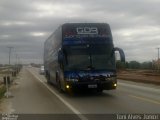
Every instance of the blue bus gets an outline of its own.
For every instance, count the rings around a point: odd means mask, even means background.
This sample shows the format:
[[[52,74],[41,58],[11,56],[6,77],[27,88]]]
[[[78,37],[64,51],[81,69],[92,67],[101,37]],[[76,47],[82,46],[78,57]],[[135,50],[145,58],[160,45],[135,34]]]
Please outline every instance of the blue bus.
[[[58,28],[44,43],[44,64],[45,74],[48,83],[52,83],[57,87],[59,91],[72,92],[76,90],[80,90],[93,89],[101,93],[103,90],[109,90],[116,89],[117,85],[115,55],[115,51],[119,51],[121,60],[123,62],[125,62],[125,56],[123,50],[114,46],[111,32],[109,24],[105,23],[65,23]]]

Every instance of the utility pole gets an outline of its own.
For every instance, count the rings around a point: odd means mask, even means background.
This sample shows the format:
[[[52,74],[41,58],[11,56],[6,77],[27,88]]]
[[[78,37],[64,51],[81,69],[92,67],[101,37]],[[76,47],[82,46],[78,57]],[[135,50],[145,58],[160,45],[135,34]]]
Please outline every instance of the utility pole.
[[[158,61],[159,59],[159,50],[160,48],[156,48],[158,49]]]
[[[9,66],[10,68],[10,63],[11,51],[11,50],[14,48],[10,46],[9,48],[8,46],[9,50]]]
[[[9,91],[9,85],[8,84],[10,83],[8,83],[10,79],[9,75],[10,73],[10,64],[11,50],[14,48],[10,46],[9,48],[8,46],[9,50],[9,61],[8,72],[8,76],[6,76],[6,91],[5,96],[8,98],[11,94]]]
[[[158,65],[158,71],[159,73],[160,66],[159,61],[160,63],[159,54],[159,50],[160,48],[156,48],[158,51],[158,57],[157,61]]]

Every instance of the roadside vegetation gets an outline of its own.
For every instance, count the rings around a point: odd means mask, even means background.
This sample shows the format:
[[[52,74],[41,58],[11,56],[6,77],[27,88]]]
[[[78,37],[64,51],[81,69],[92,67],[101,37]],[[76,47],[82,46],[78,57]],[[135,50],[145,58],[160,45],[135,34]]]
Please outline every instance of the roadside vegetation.
[[[6,91],[6,87],[5,86],[1,84],[0,87],[0,99],[3,97]]]
[[[16,77],[20,70],[22,66],[20,65],[9,66],[7,65],[0,65],[0,100],[4,95],[4,94],[6,91],[6,87],[4,83],[4,79],[8,81],[9,83],[10,84]]]
[[[154,67],[152,62],[145,62],[141,63],[137,61],[132,61],[124,63],[123,63],[119,61],[117,61],[117,69],[153,69]]]
[[[117,61],[117,65],[116,68],[117,66],[118,76],[116,76],[120,79],[127,80],[129,80],[137,82],[151,83],[153,84],[160,85],[160,63],[156,61],[149,62],[145,62],[141,63],[137,61],[132,61],[124,63],[122,63],[119,61]]]

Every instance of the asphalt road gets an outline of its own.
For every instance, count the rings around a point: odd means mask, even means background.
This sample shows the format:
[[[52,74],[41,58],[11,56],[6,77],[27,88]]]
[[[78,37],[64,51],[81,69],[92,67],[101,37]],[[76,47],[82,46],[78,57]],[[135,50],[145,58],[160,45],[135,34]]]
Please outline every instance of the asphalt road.
[[[141,114],[146,113],[151,114],[160,113],[160,86],[131,82],[124,81],[122,80],[118,80],[118,85],[117,90],[105,91],[101,94],[91,93],[77,94],[76,96],[70,96],[64,93],[59,93],[57,89],[53,86],[47,84],[44,76],[39,74],[37,68],[32,67],[28,68],[26,66],[21,72],[17,80],[14,81],[14,83],[10,89],[12,96],[8,99],[4,99],[2,104],[3,108],[2,112],[11,113],[37,114],[77,114],[79,119],[88,119],[87,116],[82,114],[110,114],[116,113],[114,114],[131,113],[139,113]]]

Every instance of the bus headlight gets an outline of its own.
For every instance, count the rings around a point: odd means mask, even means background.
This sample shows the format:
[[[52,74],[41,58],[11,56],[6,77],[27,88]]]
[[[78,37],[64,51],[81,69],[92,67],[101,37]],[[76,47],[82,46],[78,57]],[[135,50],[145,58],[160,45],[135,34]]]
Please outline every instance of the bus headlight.
[[[71,87],[68,85],[66,85],[66,88],[69,89]]]
[[[115,87],[118,85],[115,83],[112,85]]]

